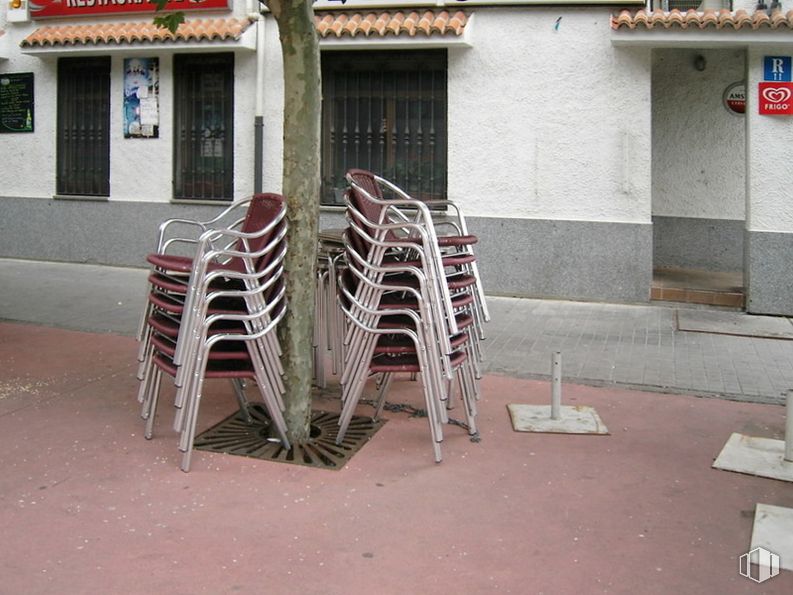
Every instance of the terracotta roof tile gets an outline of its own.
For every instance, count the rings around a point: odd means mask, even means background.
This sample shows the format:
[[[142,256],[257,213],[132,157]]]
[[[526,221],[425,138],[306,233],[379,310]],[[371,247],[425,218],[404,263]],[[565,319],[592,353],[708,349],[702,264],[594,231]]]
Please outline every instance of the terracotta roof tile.
[[[331,12],[316,16],[315,20],[318,32],[322,38],[334,37],[374,37],[399,36],[403,35],[411,37],[418,36],[447,35],[462,36],[468,19],[465,13],[461,11],[454,12],[425,10],[419,11],[372,12],[367,13]]]
[[[793,30],[793,10],[787,12],[775,11],[770,15],[762,9],[749,14],[746,10],[739,10],[734,12],[724,9],[718,11],[709,9],[702,12],[698,12],[692,9],[683,13],[676,9],[666,12],[659,9],[651,12],[642,9],[635,12],[624,10],[617,15],[611,16],[611,26],[612,30],[627,29],[694,29],[739,30],[788,29]]]
[[[229,19],[196,19],[187,21],[179,26],[175,34],[165,29],[156,26],[151,22],[109,22],[80,25],[68,25],[46,26],[38,28],[21,42],[21,47],[32,47],[115,44],[130,43],[229,40],[238,40],[244,31],[252,24],[248,18]]]

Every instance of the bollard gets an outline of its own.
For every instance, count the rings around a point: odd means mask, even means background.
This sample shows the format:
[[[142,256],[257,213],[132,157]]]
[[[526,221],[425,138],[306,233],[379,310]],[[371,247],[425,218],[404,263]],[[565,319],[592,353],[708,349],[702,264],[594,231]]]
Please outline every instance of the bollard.
[[[788,462],[793,462],[793,389],[787,393],[786,412],[786,426],[785,439],[784,460]]]
[[[552,365],[552,389],[551,412],[551,419],[556,420],[560,419],[561,413],[561,352],[554,352],[551,359]]]

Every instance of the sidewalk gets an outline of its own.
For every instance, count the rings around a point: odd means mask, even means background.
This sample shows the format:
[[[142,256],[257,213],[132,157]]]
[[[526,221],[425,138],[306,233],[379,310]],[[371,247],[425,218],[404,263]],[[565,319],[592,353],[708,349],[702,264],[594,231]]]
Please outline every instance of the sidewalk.
[[[570,436],[513,432],[506,409],[508,403],[548,403],[549,382],[517,376],[539,374],[552,351],[561,347],[568,371],[598,345],[614,367],[592,383],[617,382],[634,361],[649,369],[641,354],[669,352],[680,367],[694,350],[670,328],[658,332],[658,340],[639,342],[640,330],[667,319],[666,308],[494,299],[489,349],[500,359],[483,379],[479,418],[482,441],[473,444],[463,430],[450,425],[444,433],[443,463],[434,464],[425,420],[403,413],[386,413],[387,422],[341,471],[333,471],[196,451],[190,474],[179,472],[175,433],[170,430],[171,412],[163,405],[152,441],[144,441],[136,394],[134,332],[146,282],[143,271],[86,266],[0,261],[0,317],[24,322],[0,322],[0,557],[0,594],[272,594],[520,594],[788,594],[793,592],[793,572],[785,571],[759,586],[738,574],[738,558],[749,549],[756,503],[793,507],[792,484],[712,469],[713,461],[732,431],[780,439],[784,430],[784,408],[779,405],[638,391],[634,388],[583,386],[566,377],[562,396],[567,404],[594,406],[611,432],[606,436]],[[235,409],[227,384],[208,382],[199,417],[199,428],[208,428]],[[388,401],[421,406],[421,396],[414,382],[396,381]],[[740,346],[761,344],[759,339],[729,336]],[[766,339],[789,359],[786,341]],[[601,368],[582,359],[579,374]],[[336,401],[322,398],[314,405],[331,410]],[[774,395],[758,394],[748,400],[774,400]],[[700,350],[718,342],[702,341]]]
[[[756,402],[783,403],[787,391],[793,389],[793,326],[788,319],[725,313],[740,320],[727,331],[753,333],[759,320],[790,328],[789,339],[684,331],[677,329],[678,309],[670,306],[589,303],[490,297],[492,321],[486,328],[486,372],[525,378],[548,378],[551,353],[561,351],[563,380],[599,386],[618,386],[648,390],[701,395]],[[136,330],[145,295],[146,271],[138,269],[0,259],[0,320],[30,322],[68,329],[133,336]],[[703,312],[689,307],[686,312]]]

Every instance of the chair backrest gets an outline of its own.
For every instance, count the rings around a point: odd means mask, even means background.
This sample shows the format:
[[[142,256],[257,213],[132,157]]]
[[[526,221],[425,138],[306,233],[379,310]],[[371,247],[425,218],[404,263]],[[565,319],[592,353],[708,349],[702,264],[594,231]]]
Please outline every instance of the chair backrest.
[[[384,197],[381,189],[379,185],[376,181],[376,177],[374,173],[370,171],[356,168],[348,169],[346,176],[349,181],[353,182],[365,190],[374,197],[378,199],[383,199]]]
[[[238,240],[235,249],[241,252],[254,253],[261,251],[279,232],[284,223],[283,218],[285,207],[285,201],[283,195],[272,193],[260,193],[253,196],[240,229],[241,233],[254,234],[266,228],[280,218],[280,222],[267,232],[252,238]],[[255,270],[260,271],[268,265],[272,258],[275,251],[271,250],[264,254],[255,264]],[[245,261],[238,257],[234,257],[227,266],[232,270],[240,272],[246,272]]]

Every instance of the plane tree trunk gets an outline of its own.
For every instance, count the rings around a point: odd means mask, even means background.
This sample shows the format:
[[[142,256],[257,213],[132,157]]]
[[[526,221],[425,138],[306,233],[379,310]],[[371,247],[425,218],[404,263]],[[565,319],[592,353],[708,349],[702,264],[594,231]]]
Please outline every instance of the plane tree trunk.
[[[266,4],[277,21],[283,57],[284,91],[283,174],[282,192],[286,199],[288,226],[288,248],[285,260],[288,311],[278,329],[283,352],[286,416],[290,440],[298,444],[306,442],[310,436],[311,399],[313,368],[312,344],[313,340],[315,269],[319,214],[320,170],[320,126],[321,100],[319,43],[313,18],[312,0],[267,0]]]

